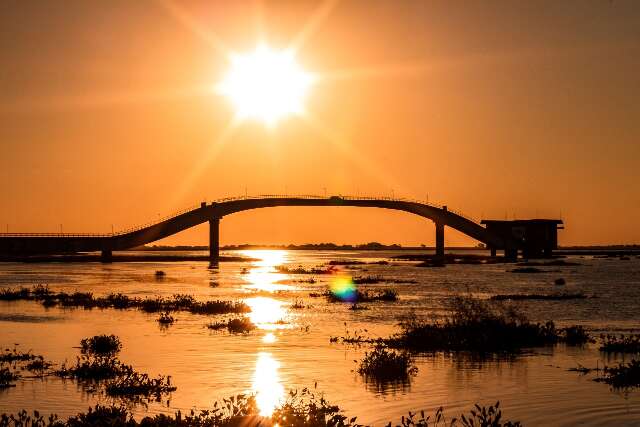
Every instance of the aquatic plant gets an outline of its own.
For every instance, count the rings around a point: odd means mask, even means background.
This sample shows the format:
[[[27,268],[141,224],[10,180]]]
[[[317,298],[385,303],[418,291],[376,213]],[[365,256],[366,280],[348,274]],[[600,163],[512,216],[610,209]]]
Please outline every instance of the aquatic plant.
[[[368,302],[383,301],[392,302],[398,300],[398,294],[397,290],[393,289],[369,290],[363,290],[355,289],[352,294],[347,298],[338,293],[327,290],[322,295],[326,297],[328,301],[333,303],[338,302]]]
[[[248,317],[243,317],[239,318],[234,318],[227,321],[218,322],[207,325],[207,328],[214,330],[227,329],[231,333],[237,334],[241,333],[246,334],[257,328],[256,325],[252,323]]]
[[[97,308],[136,309],[151,313],[171,311],[187,311],[194,314],[214,314],[245,313],[250,312],[250,308],[244,303],[239,301],[227,301],[215,300],[200,302],[190,295],[178,294],[168,298],[158,297],[146,299],[132,298],[122,294],[110,294],[105,297],[94,297],[92,293],[75,292],[71,294],[65,292],[53,293],[47,289],[45,293],[42,288],[35,287],[31,288],[6,289],[0,292],[0,299],[11,300],[34,300],[40,302],[47,307],[58,305],[65,307],[81,307],[87,309]]]
[[[80,341],[81,351],[82,353],[92,355],[113,355],[119,353],[122,347],[122,344],[119,338],[113,334],[109,335],[102,334],[104,335],[97,335],[89,338],[85,338]]]
[[[7,367],[0,365],[0,389],[14,386],[12,383],[18,379],[19,375]]]
[[[333,264],[325,268],[319,267],[312,268],[306,269],[301,265],[297,267],[290,267],[282,265],[280,266],[276,266],[275,268],[277,272],[285,274],[316,274],[318,275],[333,274],[337,272],[337,269]]]
[[[582,343],[588,336],[583,329],[576,327],[568,332],[557,329],[552,321],[543,324],[531,322],[514,308],[469,297],[456,296],[450,300],[448,306],[449,314],[441,321],[421,321],[412,316],[405,319],[400,323],[401,331],[384,342],[391,347],[421,351],[444,351],[505,352],[515,351],[521,348],[543,346],[563,342],[572,345]]]
[[[166,273],[165,272],[161,270],[157,270],[156,272],[155,270],[155,278],[158,279],[163,279],[166,275]]]
[[[156,378],[151,378],[146,374],[136,372],[132,370],[118,376],[112,381],[106,384],[105,390],[107,394],[111,396],[128,397],[142,396],[147,398],[153,396],[159,401],[163,394],[174,392],[177,388],[171,384],[171,377],[159,376]]]
[[[23,410],[15,414],[1,414],[0,419],[0,427],[74,427],[97,426],[143,427],[227,427],[243,425],[278,425],[282,427],[364,427],[357,422],[357,417],[347,417],[339,406],[330,404],[321,394],[317,396],[306,388],[300,392],[290,391],[285,401],[276,407],[270,417],[259,417],[259,409],[254,395],[240,395],[215,403],[211,409],[203,410],[197,413],[194,409],[184,415],[180,410],[173,415],[159,414],[144,417],[139,421],[134,419],[130,409],[124,405],[103,406],[99,404],[62,422],[55,414],[46,419],[36,410],[32,416]],[[447,421],[444,415],[444,408],[440,407],[433,416],[425,416],[424,410],[419,413],[410,412],[394,425],[405,427],[521,427],[520,423],[503,419],[500,402],[487,407],[476,404],[470,412]],[[391,421],[386,427],[391,427]]]
[[[73,378],[79,380],[88,380],[97,381],[115,378],[119,376],[126,375],[133,372],[133,368],[129,365],[124,364],[115,357],[110,355],[98,355],[100,356],[84,354],[76,358],[76,364],[72,366],[67,366],[66,361],[59,370],[54,371],[54,375],[64,378]]]
[[[4,362],[9,363],[16,362],[16,361],[20,362],[29,361],[34,359],[38,357],[30,352],[19,352],[15,346],[12,350],[6,349],[0,354],[0,363]]]
[[[293,309],[303,309],[307,307],[302,299],[296,299],[293,304],[290,305],[290,308]]]
[[[601,351],[609,353],[640,353],[640,334],[624,335],[603,334],[599,336],[603,342],[599,349]]]
[[[600,377],[595,379],[595,381],[604,382],[615,388],[621,388],[640,387],[640,360],[635,360],[635,359],[627,364],[621,362],[618,366],[612,367],[604,367],[602,371],[603,375]]]
[[[340,266],[359,265],[366,264],[365,262],[357,260],[351,260],[348,259],[344,260],[329,260],[328,265],[336,266]]]
[[[357,277],[353,277],[352,282],[355,284],[375,284],[381,282],[385,280],[380,276],[355,276]]]
[[[584,299],[589,298],[583,293],[580,292],[576,293],[563,293],[541,294],[500,294],[491,296],[490,299],[495,301],[514,300],[512,301],[527,300],[561,300]]]
[[[400,352],[390,349],[384,345],[378,343],[372,352],[366,352],[364,357],[359,363],[357,372],[368,380],[372,380],[376,383],[380,383],[400,381],[404,382],[408,381],[409,377],[416,374],[418,370],[411,356],[408,352]]]
[[[157,320],[161,325],[165,325],[166,326],[172,324],[176,321],[174,317],[168,312],[162,312]]]
[[[43,356],[36,356],[35,359],[25,364],[24,369],[41,374],[42,375],[53,366],[53,363],[45,360]]]

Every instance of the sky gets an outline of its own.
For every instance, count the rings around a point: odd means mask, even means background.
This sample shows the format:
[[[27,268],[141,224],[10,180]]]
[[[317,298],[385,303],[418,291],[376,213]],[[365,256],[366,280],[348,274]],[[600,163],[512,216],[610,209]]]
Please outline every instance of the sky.
[[[559,235],[561,245],[618,244],[640,243],[640,49],[640,1],[353,1],[189,1],[5,0],[0,7],[0,231],[108,232],[147,222],[205,200],[247,194],[359,194],[416,198],[445,204],[478,219],[563,218],[566,227]],[[221,244],[306,242],[434,244],[434,223],[406,213],[371,209],[337,208],[273,208],[234,214],[221,221]],[[229,52],[251,52],[260,41],[278,50],[295,45],[298,64],[318,77],[306,99],[304,116],[290,116],[271,128],[252,120],[233,125],[233,106],[213,89],[229,67]],[[161,244],[207,244],[207,226],[200,226],[164,240]],[[450,229],[445,236],[448,245],[475,245],[474,241]]]

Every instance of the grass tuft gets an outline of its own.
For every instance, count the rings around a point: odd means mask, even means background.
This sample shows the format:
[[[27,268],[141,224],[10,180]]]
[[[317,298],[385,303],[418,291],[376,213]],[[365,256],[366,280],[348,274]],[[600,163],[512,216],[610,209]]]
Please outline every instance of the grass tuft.
[[[253,330],[256,329],[256,325],[252,323],[248,317],[243,317],[239,318],[234,318],[227,321],[218,322],[207,325],[208,329],[216,330],[227,329],[229,333],[238,334],[247,334]]]
[[[81,352],[85,354],[99,356],[115,355],[115,354],[119,353],[122,347],[122,343],[118,337],[112,334],[113,335],[98,335],[88,338],[82,339],[80,343],[81,347]]]

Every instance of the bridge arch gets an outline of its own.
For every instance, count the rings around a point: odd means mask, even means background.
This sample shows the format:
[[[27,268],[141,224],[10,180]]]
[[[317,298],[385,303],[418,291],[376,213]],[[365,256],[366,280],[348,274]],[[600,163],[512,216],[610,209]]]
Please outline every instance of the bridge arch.
[[[28,253],[48,253],[92,251],[101,251],[104,258],[109,258],[112,250],[121,250],[139,246],[167,237],[192,227],[209,222],[210,260],[215,266],[219,259],[219,240],[220,220],[226,216],[249,210],[283,206],[342,206],[380,208],[406,212],[434,221],[436,230],[436,255],[444,258],[444,234],[445,226],[453,228],[464,234],[493,248],[505,248],[505,243],[500,236],[494,234],[478,223],[458,212],[452,211],[446,207],[407,199],[336,196],[325,197],[312,195],[292,196],[267,195],[261,196],[220,199],[212,203],[203,203],[196,207],[184,211],[153,224],[112,234],[100,235],[18,235],[0,237],[0,252],[11,252],[11,248]]]

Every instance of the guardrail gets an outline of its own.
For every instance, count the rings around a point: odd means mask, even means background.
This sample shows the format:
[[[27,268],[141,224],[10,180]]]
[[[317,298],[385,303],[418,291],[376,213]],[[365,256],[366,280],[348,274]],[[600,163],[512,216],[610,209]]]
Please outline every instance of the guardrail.
[[[352,200],[391,201],[400,202],[415,203],[439,209],[443,209],[445,205],[435,203],[417,199],[409,198],[397,197],[350,195],[312,195],[308,194],[298,195],[268,194],[270,195],[247,195],[228,197],[205,202],[208,206],[212,203],[221,203],[246,200],[267,199],[288,199],[327,200],[337,199]],[[184,214],[201,208],[202,204],[196,204],[182,209],[149,222],[130,227],[110,233],[12,233],[0,233],[0,237],[94,237],[98,238],[122,236],[134,232],[156,225]],[[447,207],[447,211],[462,217],[479,225],[479,221],[457,210],[451,209]]]

